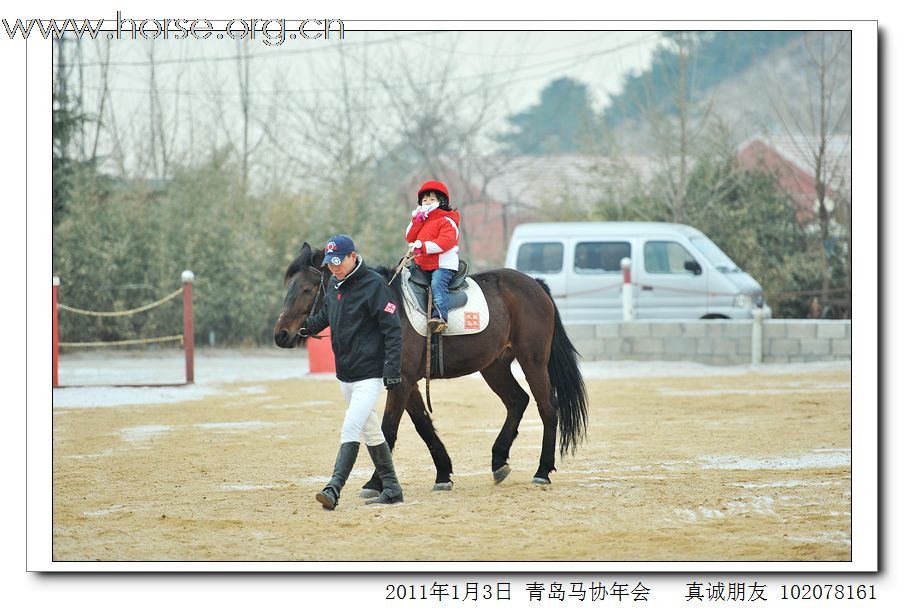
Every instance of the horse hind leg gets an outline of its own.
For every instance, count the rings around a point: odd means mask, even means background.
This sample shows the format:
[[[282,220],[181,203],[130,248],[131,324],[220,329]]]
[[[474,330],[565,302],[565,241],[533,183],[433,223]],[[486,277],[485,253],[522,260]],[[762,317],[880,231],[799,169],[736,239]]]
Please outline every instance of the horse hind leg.
[[[558,421],[558,414],[556,404],[551,391],[551,384],[545,364],[521,364],[532,394],[537,402],[539,414],[543,425],[543,434],[539,467],[532,480],[533,484],[550,484],[549,473],[555,470],[555,450]]]
[[[511,371],[512,358],[502,358],[481,371],[482,376],[493,391],[502,399],[507,412],[505,421],[492,447],[492,454],[491,467],[496,484],[500,483],[507,477],[511,470],[508,464],[509,453],[513,442],[518,434],[518,428],[526,408],[531,398],[518,383]]]

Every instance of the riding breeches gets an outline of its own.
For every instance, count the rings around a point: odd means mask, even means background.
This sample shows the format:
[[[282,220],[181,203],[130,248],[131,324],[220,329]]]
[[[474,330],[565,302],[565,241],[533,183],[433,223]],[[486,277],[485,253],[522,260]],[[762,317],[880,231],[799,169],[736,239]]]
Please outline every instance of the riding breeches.
[[[367,446],[378,446],[385,441],[381,428],[381,423],[378,417],[376,407],[381,394],[382,382],[378,377],[349,383],[340,381],[340,387],[347,405],[345,417],[340,438],[340,443],[353,442],[359,442],[363,434],[364,441]]]

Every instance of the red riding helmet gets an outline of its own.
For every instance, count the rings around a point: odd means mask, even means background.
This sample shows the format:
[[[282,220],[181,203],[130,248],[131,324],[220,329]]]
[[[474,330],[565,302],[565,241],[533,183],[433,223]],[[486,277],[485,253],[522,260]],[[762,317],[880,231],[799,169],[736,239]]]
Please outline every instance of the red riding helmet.
[[[430,180],[423,184],[418,191],[417,198],[418,202],[420,203],[422,196],[425,192],[433,191],[445,195],[447,201],[450,200],[449,192],[445,185],[441,182],[434,180]]]

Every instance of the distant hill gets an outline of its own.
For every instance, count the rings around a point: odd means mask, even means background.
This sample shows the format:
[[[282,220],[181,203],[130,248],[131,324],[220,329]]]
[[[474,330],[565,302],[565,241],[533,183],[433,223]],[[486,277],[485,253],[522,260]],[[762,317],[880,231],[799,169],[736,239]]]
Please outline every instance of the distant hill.
[[[815,86],[805,68],[816,43],[803,31],[736,31],[732,32],[708,32],[685,34],[680,43],[687,49],[685,79],[690,121],[697,122],[704,116],[711,121],[718,121],[738,143],[758,134],[783,132],[786,127],[778,120],[777,107],[801,117],[813,112],[813,93]],[[680,62],[676,34],[657,50],[648,71],[627,77],[621,92],[611,97],[602,114],[603,124],[625,151],[639,153],[638,147],[650,142],[650,119],[675,116],[677,111],[676,98]],[[850,72],[850,32],[828,33],[842,44],[842,52],[832,69]],[[832,130],[842,132],[851,130],[849,111]],[[792,129],[803,132],[810,121],[803,119]],[[849,95],[850,82],[848,77],[847,89],[833,92],[836,97]]]
[[[654,108],[663,113],[676,112],[675,95],[680,65],[677,41],[681,40],[687,50],[686,77],[688,96],[692,101],[703,99],[713,89],[745,72],[754,65],[801,38],[804,33],[799,31],[717,31],[709,32],[674,33],[667,36],[667,41],[655,51],[650,67],[642,73],[628,76],[620,93],[611,97],[602,118],[610,130],[625,123],[640,120],[646,110]]]

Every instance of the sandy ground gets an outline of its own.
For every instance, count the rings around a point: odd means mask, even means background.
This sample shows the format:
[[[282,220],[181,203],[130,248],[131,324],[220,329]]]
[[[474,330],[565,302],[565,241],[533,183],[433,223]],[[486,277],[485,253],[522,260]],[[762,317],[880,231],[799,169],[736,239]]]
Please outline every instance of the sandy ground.
[[[331,474],[344,410],[336,381],[328,376],[298,376],[299,360],[282,375],[256,376],[251,368],[243,376],[258,381],[208,382],[178,390],[118,390],[145,401],[110,403],[109,388],[55,390],[53,416],[53,560],[58,561],[287,561],[422,560],[729,561],[846,561],[851,559],[851,364],[776,369],[708,370],[702,367],[608,364],[622,375],[606,377],[607,364],[585,364],[591,404],[588,439],[575,455],[559,459],[549,487],[529,483],[538,463],[541,426],[535,407],[529,407],[509,459],[513,470],[507,481],[495,486],[490,471],[490,447],[505,417],[501,404],[479,377],[431,382],[435,424],[454,462],[454,491],[432,492],[434,472],[430,456],[405,416],[394,455],[406,502],[388,507],[367,506],[355,495],[373,468],[363,449],[336,511],[324,511],[313,498]],[[72,380],[78,364],[65,371]],[[672,376],[652,376],[651,368]]]

